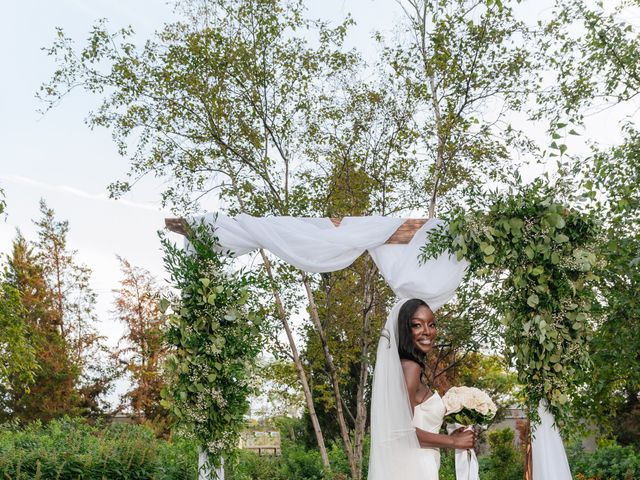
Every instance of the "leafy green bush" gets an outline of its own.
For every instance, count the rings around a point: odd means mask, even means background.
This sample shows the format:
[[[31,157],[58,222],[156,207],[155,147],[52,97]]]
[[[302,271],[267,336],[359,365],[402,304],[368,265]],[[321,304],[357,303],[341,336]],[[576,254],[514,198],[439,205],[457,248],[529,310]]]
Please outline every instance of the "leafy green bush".
[[[282,441],[281,456],[260,456],[253,452],[239,451],[237,464],[227,466],[226,480],[346,480],[350,478],[350,468],[344,451],[339,443],[331,443],[328,452],[332,469],[330,473],[324,470],[319,452],[314,448],[306,448],[303,443],[288,439],[285,435]],[[365,456],[363,468],[363,478],[366,478],[368,460]],[[368,450],[367,444],[364,451]]]
[[[571,452],[569,458],[572,472],[576,479],[621,480],[632,480],[640,478],[640,452],[635,448],[630,446],[624,447],[614,443],[610,443],[602,446],[592,453],[581,451]]]
[[[487,436],[491,451],[490,454],[479,459],[481,476],[482,480],[521,480],[524,476],[524,458],[523,453],[516,448],[514,442],[514,432],[509,428],[490,431]]]
[[[105,426],[90,426],[82,420],[66,418],[50,422],[44,427],[39,421],[19,430],[10,426],[0,427],[0,474],[5,480],[34,479],[74,479],[99,480],[106,479],[155,480],[194,479],[197,471],[197,455],[195,446],[181,440],[171,443],[157,439],[150,428],[137,425],[113,424]]]
[[[285,440],[282,444],[282,455],[278,457],[270,456],[260,456],[253,452],[239,451],[237,463],[228,467],[225,473],[228,480],[287,480],[291,479],[302,480],[319,480],[329,478],[325,474],[319,452],[315,450],[307,450],[301,445]]]
[[[319,451],[315,450],[306,450],[302,446],[295,444],[289,444],[283,443],[283,465],[281,469],[282,479],[319,480],[325,478],[324,470]]]
[[[262,479],[277,480],[281,480],[282,478],[280,471],[282,460],[280,457],[270,456],[260,456],[253,452],[240,450],[236,459],[237,463],[226,468],[225,475],[228,480],[258,480]]]
[[[454,450],[448,449],[441,449],[441,463],[439,473],[439,480],[456,480],[455,469],[455,454]]]

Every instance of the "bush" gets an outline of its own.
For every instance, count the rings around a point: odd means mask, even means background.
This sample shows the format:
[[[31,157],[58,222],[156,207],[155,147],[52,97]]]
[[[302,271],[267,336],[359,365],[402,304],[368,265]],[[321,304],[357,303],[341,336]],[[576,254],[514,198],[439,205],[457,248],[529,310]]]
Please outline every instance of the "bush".
[[[479,459],[480,467],[480,475],[483,480],[521,480],[524,476],[524,454],[514,446],[514,432],[509,428],[490,431],[487,436],[490,447],[490,454]]]
[[[583,451],[572,452],[569,458],[572,472],[575,478],[581,480],[632,480],[640,478],[640,452],[636,449],[630,446],[624,447],[614,443],[609,443],[603,445],[591,454]]]
[[[260,456],[253,452],[239,450],[236,465],[230,465],[225,468],[225,478],[228,480],[259,480],[263,479],[276,480],[281,480],[282,478],[280,471],[282,460],[280,457],[270,456]]]
[[[315,450],[306,450],[303,446],[284,440],[282,444],[282,455],[278,457],[272,456],[260,456],[253,452],[239,451],[237,464],[229,466],[225,473],[227,480],[320,480],[330,478],[325,475],[319,452]]]
[[[320,454],[318,450],[307,450],[302,446],[295,444],[284,442],[282,448],[283,453],[282,458],[284,462],[281,471],[283,480],[288,479],[313,480],[319,480],[325,478],[324,471]]]
[[[328,455],[332,469],[330,473],[324,470],[319,452],[316,446],[307,444],[308,438],[305,429],[305,419],[281,417],[274,420],[280,432],[281,438],[281,457],[259,456],[252,452],[240,451],[237,464],[229,465],[225,472],[227,480],[346,480],[351,478],[349,465],[346,454],[340,441],[330,441],[328,445]],[[364,453],[362,473],[362,478],[366,479],[368,470],[369,434],[364,439]]]
[[[455,469],[455,451],[451,449],[441,449],[441,461],[439,473],[439,480],[456,480]]]
[[[52,421],[45,426],[37,422],[22,429],[6,426],[0,429],[0,474],[5,480],[34,479],[50,479],[65,480],[70,479],[96,480],[109,479],[146,480],[193,479],[197,471],[197,456],[195,447],[184,441],[170,443],[157,439],[150,428],[137,425],[116,424],[91,426],[81,420],[65,418]]]

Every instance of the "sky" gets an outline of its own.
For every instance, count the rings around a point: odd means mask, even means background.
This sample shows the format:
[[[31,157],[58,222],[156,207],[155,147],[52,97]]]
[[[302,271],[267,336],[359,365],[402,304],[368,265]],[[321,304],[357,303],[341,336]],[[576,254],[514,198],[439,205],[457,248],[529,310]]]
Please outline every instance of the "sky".
[[[83,123],[87,113],[98,104],[98,99],[75,90],[58,106],[44,115],[37,112],[42,106],[35,97],[38,87],[49,78],[56,67],[42,49],[54,41],[56,27],[60,27],[81,46],[96,19],[107,18],[112,29],[132,25],[141,43],[165,23],[177,18],[171,5],[159,0],[23,0],[4,3],[0,22],[0,64],[3,68],[0,77],[0,186],[4,189],[8,205],[6,219],[0,219],[0,255],[8,252],[17,228],[28,238],[35,238],[35,230],[31,220],[37,218],[39,199],[44,198],[60,219],[68,219],[70,226],[68,241],[80,261],[93,268],[92,286],[98,295],[97,313],[100,320],[99,328],[112,347],[123,332],[123,326],[112,319],[112,292],[121,277],[116,255],[120,255],[135,265],[147,269],[160,280],[164,278],[161,255],[157,233],[170,213],[160,208],[160,182],[141,181],[131,193],[116,201],[108,198],[106,185],[125,176],[128,160],[119,156],[107,130],[91,130]],[[402,14],[394,0],[307,0],[310,16],[338,21],[350,12],[357,24],[348,38],[348,44],[358,48],[371,58],[376,50],[370,36],[373,30],[389,31]],[[596,132],[605,144],[616,144],[618,128],[607,121],[606,114],[589,119],[589,128]],[[522,8],[531,21],[549,13],[549,0],[528,0]],[[529,125],[536,136],[544,136],[544,128],[538,125]]]

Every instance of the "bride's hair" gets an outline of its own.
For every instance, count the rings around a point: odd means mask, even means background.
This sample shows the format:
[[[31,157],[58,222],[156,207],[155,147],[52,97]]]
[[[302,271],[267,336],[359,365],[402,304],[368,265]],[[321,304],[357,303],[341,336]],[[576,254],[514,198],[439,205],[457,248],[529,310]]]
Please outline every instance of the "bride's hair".
[[[400,309],[398,316],[398,352],[401,359],[416,361],[424,370],[427,365],[426,357],[424,353],[417,349],[413,341],[410,324],[411,319],[418,308],[424,306],[430,309],[429,305],[421,299],[410,299],[404,303]]]

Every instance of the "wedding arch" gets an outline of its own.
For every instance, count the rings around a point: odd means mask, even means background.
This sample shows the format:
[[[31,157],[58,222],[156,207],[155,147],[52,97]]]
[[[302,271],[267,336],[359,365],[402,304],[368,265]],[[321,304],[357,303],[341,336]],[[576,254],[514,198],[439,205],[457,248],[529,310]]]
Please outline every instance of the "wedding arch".
[[[164,220],[169,230],[187,236],[188,224],[205,223],[214,230],[221,253],[239,256],[258,250],[267,250],[284,261],[305,272],[318,273],[335,271],[347,267],[367,250],[383,277],[399,299],[420,298],[425,300],[434,311],[452,299],[464,276],[468,263],[446,253],[421,262],[419,258],[423,246],[429,242],[430,235],[443,223],[436,219],[408,219],[385,217],[346,217],[341,219],[280,217],[254,217],[242,214],[232,218],[222,214],[209,214],[188,219],[171,218]],[[553,417],[542,401],[538,409],[540,420],[533,430],[529,461],[524,477],[530,480],[570,480],[571,476],[563,444]]]

